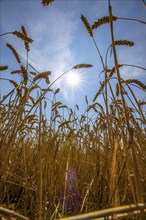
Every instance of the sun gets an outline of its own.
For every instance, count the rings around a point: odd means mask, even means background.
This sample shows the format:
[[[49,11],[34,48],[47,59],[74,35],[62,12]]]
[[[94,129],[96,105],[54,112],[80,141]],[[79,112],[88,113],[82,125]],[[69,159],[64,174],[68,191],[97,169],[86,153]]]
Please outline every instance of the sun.
[[[81,74],[78,72],[72,71],[66,75],[65,79],[65,83],[67,87],[80,87],[82,83],[82,81]]]
[[[83,94],[86,82],[85,76],[83,72],[80,70],[71,70],[71,71],[66,73],[62,79],[61,83],[62,87],[61,88],[63,89],[61,89],[63,93],[64,97],[67,101],[72,102],[76,98],[79,93],[79,92]]]

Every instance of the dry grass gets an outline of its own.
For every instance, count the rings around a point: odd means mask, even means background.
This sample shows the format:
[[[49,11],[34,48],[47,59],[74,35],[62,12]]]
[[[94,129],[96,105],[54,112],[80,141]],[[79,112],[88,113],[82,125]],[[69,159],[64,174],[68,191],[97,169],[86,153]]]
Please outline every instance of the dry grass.
[[[116,48],[117,45],[124,46],[134,46],[133,42],[126,40],[114,41],[114,35],[113,24],[118,18],[113,16],[111,7],[109,4],[109,15],[100,19],[91,26],[86,17],[82,15],[81,19],[94,43],[97,50],[103,66],[102,72],[105,77],[93,101],[90,106],[86,95],[86,100],[87,108],[84,114],[80,115],[72,109],[70,109],[61,102],[57,102],[57,95],[60,90],[52,91],[51,87],[59,78],[70,71],[65,71],[60,77],[50,84],[49,77],[52,71],[47,71],[40,73],[28,64],[28,56],[29,46],[32,42],[23,26],[21,32],[16,31],[3,34],[13,34],[22,39],[26,50],[26,66],[22,62],[17,52],[11,44],[6,44],[12,52],[21,68],[12,72],[22,76],[20,83],[10,80],[8,81],[13,84],[14,89],[4,96],[0,101],[0,204],[4,207],[14,210],[31,219],[54,219],[68,215],[72,215],[76,212],[65,213],[65,204],[67,183],[67,174],[69,170],[75,170],[78,178],[78,189],[82,196],[82,202],[78,211],[85,213],[106,208],[132,204],[144,203],[146,199],[146,155],[145,148],[146,144],[144,127],[145,121],[143,106],[146,103],[137,99],[133,86],[137,86],[140,90],[145,91],[145,85],[136,79],[125,80],[121,78],[120,70],[124,65],[118,63]],[[112,48],[115,61],[115,66],[111,69],[107,67],[107,56],[105,63],[94,38],[94,31],[100,26],[106,24],[110,25],[112,42],[109,48]],[[90,64],[78,64],[70,69],[88,68],[93,66]],[[45,97],[46,93],[53,94],[51,107]],[[41,88],[39,82],[45,79],[48,85],[46,89]],[[97,102],[96,101],[99,95],[104,99],[104,106]],[[90,112],[95,113],[95,119],[90,118]],[[1,66],[0,71],[6,70],[8,66]],[[117,85],[117,90],[112,84],[113,79]],[[53,1],[43,1],[44,5],[53,2]],[[50,110],[50,114],[46,116],[46,108]],[[62,204],[61,200],[61,195],[65,196]],[[127,219],[136,219],[136,217],[127,217]],[[145,214],[141,212],[141,220]]]

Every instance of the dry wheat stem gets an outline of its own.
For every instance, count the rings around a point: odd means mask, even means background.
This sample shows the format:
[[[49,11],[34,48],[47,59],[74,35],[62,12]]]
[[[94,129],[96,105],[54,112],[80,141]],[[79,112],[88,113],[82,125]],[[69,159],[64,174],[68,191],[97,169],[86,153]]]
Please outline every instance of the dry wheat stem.
[[[39,107],[40,112],[39,113],[39,132],[38,136],[39,134],[38,141],[38,146],[39,162],[39,183],[38,181],[39,187],[39,197],[38,212],[39,220],[43,219],[42,218],[42,208],[43,196],[42,198],[43,194],[43,184],[42,180],[43,182],[42,176],[43,178],[43,172],[42,167],[43,169],[42,162],[42,134],[41,130],[42,122],[42,101],[41,99],[39,105],[40,109]]]
[[[145,122],[145,117],[140,106],[134,93],[130,86],[128,85],[129,84],[124,81],[125,82],[133,97],[137,105],[138,109],[138,111],[142,117]]]
[[[13,32],[5,32],[7,33],[0,34],[0,37],[3,36],[10,34],[13,34]]]
[[[96,42],[94,36],[92,38],[95,46],[99,55],[99,57],[100,57],[103,68],[104,70],[105,68],[105,67],[102,56]]]
[[[64,194],[63,199],[62,212],[62,218],[64,216],[65,208],[66,197],[67,183],[67,178],[69,166],[69,162],[70,156],[67,161],[66,168],[65,177],[65,181]]]
[[[110,22],[110,28],[111,32],[112,44],[114,57],[115,65],[117,76],[119,86],[120,90],[120,92],[122,100],[123,107],[126,120],[128,130],[130,129],[129,120],[126,110],[126,105],[122,89],[122,86],[120,74],[119,70],[117,57],[116,50],[114,42],[114,37],[112,17],[112,10],[110,2],[110,0],[109,1],[109,9],[110,19],[111,17]]]
[[[117,19],[122,20],[127,20],[137,22],[144,24],[146,24],[146,22],[138,19],[128,18],[117,17]]]
[[[80,213],[82,213],[86,200],[87,202],[87,197],[90,191],[94,181],[94,178],[93,178],[90,183],[90,185],[89,185],[85,195],[81,206]]]
[[[139,66],[131,64],[121,64],[124,66],[134,67],[139,69],[146,70],[146,68]]]

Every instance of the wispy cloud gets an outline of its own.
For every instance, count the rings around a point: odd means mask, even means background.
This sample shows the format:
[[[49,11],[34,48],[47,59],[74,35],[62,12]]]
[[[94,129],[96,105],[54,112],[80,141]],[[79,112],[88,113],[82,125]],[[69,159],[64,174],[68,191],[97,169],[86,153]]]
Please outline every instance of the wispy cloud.
[[[128,34],[126,37],[127,40],[132,40],[135,44],[134,46],[130,48],[128,47],[120,47],[118,51],[118,58],[120,63],[123,64],[121,63],[127,64],[134,65],[146,68],[146,64],[145,62],[146,56],[145,51],[144,49],[146,45],[145,38],[145,28],[143,24],[143,28],[139,25],[136,26],[138,27],[133,28]],[[145,75],[145,71],[134,67],[126,67],[122,73],[122,77],[127,78],[143,78]]]
[[[55,78],[64,71],[71,67],[74,61],[74,58],[72,53],[70,47],[71,46],[75,30],[75,25],[69,14],[65,13],[59,9],[52,9],[49,14],[45,13],[38,18],[38,20],[32,19],[29,23],[29,30],[31,35],[34,39],[34,42],[31,48],[29,59],[29,61],[38,71],[51,70],[53,73],[54,78]]]
[[[21,2],[24,4],[19,4],[15,2],[16,9],[19,11],[23,8],[23,15],[22,13],[23,18],[17,13],[17,18],[21,24],[25,26],[29,36],[34,40],[33,44],[31,45],[31,49],[29,53],[29,63],[36,69],[40,72],[49,70],[52,71],[51,81],[55,80],[55,79],[65,71],[69,69],[76,64],[75,58],[71,50],[71,48],[75,34],[76,28],[76,22],[74,18],[74,15],[77,4],[74,3],[72,6],[73,10],[72,11],[67,11],[67,8],[62,6],[62,4],[58,4],[53,7],[44,8],[40,5],[32,4],[32,2],[28,3],[28,10],[29,11],[25,10],[26,6],[25,2]],[[25,62],[26,58],[26,53],[20,40],[12,38],[13,39],[9,38],[9,42],[13,44],[16,49]],[[12,12],[7,16],[11,18],[12,27],[11,25],[12,30],[16,30],[18,21],[16,21],[12,15],[16,12]],[[4,32],[6,27],[11,28],[7,24],[9,19],[10,18],[6,19],[4,16],[3,21]],[[54,84],[55,88],[62,86],[62,78]],[[8,9],[10,5],[3,7]],[[64,91],[64,98],[66,98],[66,95]],[[21,26],[17,29],[19,30]],[[30,11],[33,10],[33,13]],[[24,15],[24,11],[26,12]]]

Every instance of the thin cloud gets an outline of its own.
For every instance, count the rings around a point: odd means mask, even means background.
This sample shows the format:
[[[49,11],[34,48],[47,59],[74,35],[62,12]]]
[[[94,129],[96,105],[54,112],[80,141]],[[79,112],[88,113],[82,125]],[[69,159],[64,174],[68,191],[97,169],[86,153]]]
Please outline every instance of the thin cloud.
[[[121,52],[119,51],[118,55],[119,63],[122,64],[126,64],[133,65],[146,68],[145,67],[145,55],[143,51],[144,50],[140,48],[136,48],[132,50],[129,48],[125,49],[124,52],[122,50]],[[139,78],[144,76],[145,72],[146,71],[130,66],[126,66],[122,72],[122,76],[127,78],[130,77],[135,78],[133,77]],[[129,71],[129,75],[128,73]]]
[[[23,12],[23,20],[20,16],[19,22],[21,25],[21,21],[23,21],[22,25],[26,27],[28,34],[34,41],[32,45],[30,45],[29,62],[34,68],[40,72],[49,70],[52,71],[51,82],[52,82],[64,72],[70,68],[77,63],[71,48],[73,43],[74,37],[76,33],[76,26],[78,25],[76,19],[75,21],[76,6],[79,6],[78,2],[72,5],[72,11],[67,11],[67,9],[60,4],[56,5],[53,7],[44,8],[44,10],[35,10],[39,6],[34,5],[32,16],[31,13],[33,4],[25,14]],[[26,52],[24,48],[21,40],[15,39],[13,38],[8,42],[12,43],[22,58],[25,63],[26,60]],[[53,85],[54,89],[58,87],[62,88],[63,85],[63,78],[61,78]],[[71,101],[70,97],[67,96],[65,91],[62,89],[62,94],[67,101]],[[24,11],[25,4],[20,5],[15,2],[17,6],[15,7],[20,10],[22,6]],[[13,24],[12,30],[16,28],[16,19]],[[3,20],[4,27],[6,27],[7,20]],[[11,14],[10,16],[12,19],[13,17]],[[19,30],[22,27],[20,25]],[[27,18],[27,13],[29,18]],[[31,2],[28,4],[32,4]]]
[[[56,79],[58,76],[68,69],[73,65],[75,59],[71,51],[70,47],[73,41],[73,37],[75,33],[75,24],[71,18],[70,15],[58,9],[54,10],[52,10],[48,16],[48,14],[44,14],[43,19],[38,19],[37,21],[33,20],[29,23],[29,26],[30,34],[35,40],[31,48],[29,58],[29,62],[39,71],[50,70],[53,72],[52,76],[52,80]],[[61,83],[60,79],[56,85],[57,86]]]

